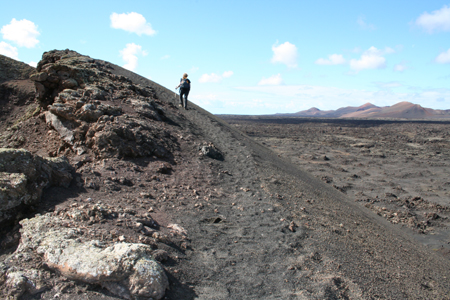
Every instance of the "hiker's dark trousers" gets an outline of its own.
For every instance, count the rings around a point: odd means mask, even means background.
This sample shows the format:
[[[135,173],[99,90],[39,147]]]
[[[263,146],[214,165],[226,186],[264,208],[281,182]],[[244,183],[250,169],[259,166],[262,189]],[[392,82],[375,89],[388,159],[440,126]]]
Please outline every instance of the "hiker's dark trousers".
[[[190,89],[180,88],[180,99],[181,105],[185,108],[187,108],[188,96],[188,95],[190,91]]]

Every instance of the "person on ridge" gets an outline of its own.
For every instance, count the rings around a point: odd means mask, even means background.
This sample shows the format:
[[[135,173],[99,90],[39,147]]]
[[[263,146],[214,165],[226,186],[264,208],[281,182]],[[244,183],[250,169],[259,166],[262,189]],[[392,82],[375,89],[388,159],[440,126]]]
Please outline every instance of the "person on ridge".
[[[187,109],[188,95],[190,91],[191,81],[187,78],[189,74],[185,73],[183,75],[183,78],[180,79],[180,83],[176,88],[176,89],[180,88],[180,92],[179,94],[180,96],[181,106]]]

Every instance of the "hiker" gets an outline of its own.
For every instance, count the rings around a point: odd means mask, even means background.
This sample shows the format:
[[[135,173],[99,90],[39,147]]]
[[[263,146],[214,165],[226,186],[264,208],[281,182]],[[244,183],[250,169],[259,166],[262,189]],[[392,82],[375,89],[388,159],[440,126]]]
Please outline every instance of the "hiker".
[[[188,74],[184,72],[183,76],[184,77],[180,79],[180,84],[174,89],[176,89],[180,88],[180,92],[179,94],[180,96],[181,106],[187,109],[187,107],[188,95],[190,90],[191,82],[188,78],[187,80]],[[183,95],[184,97],[184,102],[183,99]]]

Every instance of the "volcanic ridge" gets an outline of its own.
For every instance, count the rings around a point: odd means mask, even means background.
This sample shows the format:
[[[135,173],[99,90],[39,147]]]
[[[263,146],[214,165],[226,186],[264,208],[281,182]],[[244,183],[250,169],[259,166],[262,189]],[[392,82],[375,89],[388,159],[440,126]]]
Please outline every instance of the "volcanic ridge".
[[[55,50],[44,53],[36,69],[0,55],[0,221],[1,225],[0,280],[1,297],[7,299],[394,299],[449,299],[449,260],[427,248],[370,210],[351,201],[342,193],[281,157],[216,116],[193,104],[186,111],[179,106],[178,95],[154,82],[108,62],[89,57],[70,50]]]

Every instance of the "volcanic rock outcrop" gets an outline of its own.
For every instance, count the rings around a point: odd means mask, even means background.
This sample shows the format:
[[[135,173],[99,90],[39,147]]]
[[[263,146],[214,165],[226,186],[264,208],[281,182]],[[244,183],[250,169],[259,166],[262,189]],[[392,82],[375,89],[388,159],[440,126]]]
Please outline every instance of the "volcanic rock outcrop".
[[[43,189],[53,185],[68,187],[72,179],[71,171],[74,170],[65,157],[57,158],[44,158],[33,155],[28,151],[21,149],[17,150],[13,149],[0,148],[0,223],[14,218],[16,214],[19,210],[35,204],[40,200]]]
[[[24,149],[0,148],[0,222],[20,220],[30,211],[42,211],[38,207],[44,205],[47,199],[41,200],[42,193],[51,186],[69,187],[73,179],[74,171],[89,162],[101,160],[105,163],[109,159],[150,158],[172,160],[172,150],[177,147],[176,138],[164,129],[164,121],[171,122],[166,117],[151,87],[134,84],[127,77],[111,74],[111,64],[89,58],[70,50],[45,52],[36,70],[30,77],[35,86],[35,98],[38,106],[31,104],[30,93],[21,96],[26,100],[16,104],[28,104],[33,110],[21,117],[0,136],[4,146],[15,147],[39,143],[31,140],[31,136],[39,131],[38,121],[30,121],[36,117],[44,121],[48,129],[42,145],[49,139],[55,142],[56,150],[46,152],[51,158],[44,158]],[[76,228],[75,222],[91,224],[116,219],[121,216],[126,220],[131,218],[139,231],[150,236],[156,231],[145,225],[158,228],[158,224],[144,215],[137,219],[137,214],[129,209],[116,212],[103,208],[100,202],[92,206],[76,209],[61,216],[58,211],[21,220],[20,242],[14,254],[3,261],[0,267],[0,281],[7,297],[17,299],[42,293],[58,284],[48,280],[53,276],[48,270],[71,280],[105,288],[112,294],[124,299],[161,299],[169,285],[163,266],[152,257],[167,260],[167,252],[160,250],[156,252],[157,240],[140,235],[140,241],[147,243],[127,243],[125,235],[120,235],[117,242],[109,240],[105,242],[104,236],[86,238],[86,232]],[[133,187],[133,181],[124,177],[107,179],[103,182],[107,189],[121,190],[116,184]],[[24,90],[10,84],[20,76],[4,79],[12,93],[4,93],[2,100],[9,104],[15,100],[8,95],[14,95]],[[99,184],[88,179],[81,183],[77,174],[77,187],[98,189]],[[1,245],[7,247],[15,243],[16,235],[8,235]],[[170,164],[163,164],[158,170],[164,173],[171,172]],[[46,265],[46,270],[38,269],[30,260]],[[32,131],[31,135],[24,134],[24,127]],[[165,236],[158,233],[154,237],[164,240]],[[34,205],[33,210],[26,209]],[[68,226],[67,219],[73,227]]]
[[[47,124],[56,130],[68,147],[80,155],[86,152],[86,148],[92,149],[98,158],[114,157],[140,157],[153,155],[166,159],[174,145],[173,139],[165,132],[147,122],[147,119],[161,121],[164,117],[164,113],[160,108],[154,92],[151,88],[133,84],[130,80],[123,76],[111,74],[109,63],[92,59],[72,51],[65,51],[51,51],[44,54],[37,67],[37,72],[30,77],[35,82],[37,99],[45,110],[44,116]],[[126,111],[120,106],[123,102],[135,108],[130,111]]]

